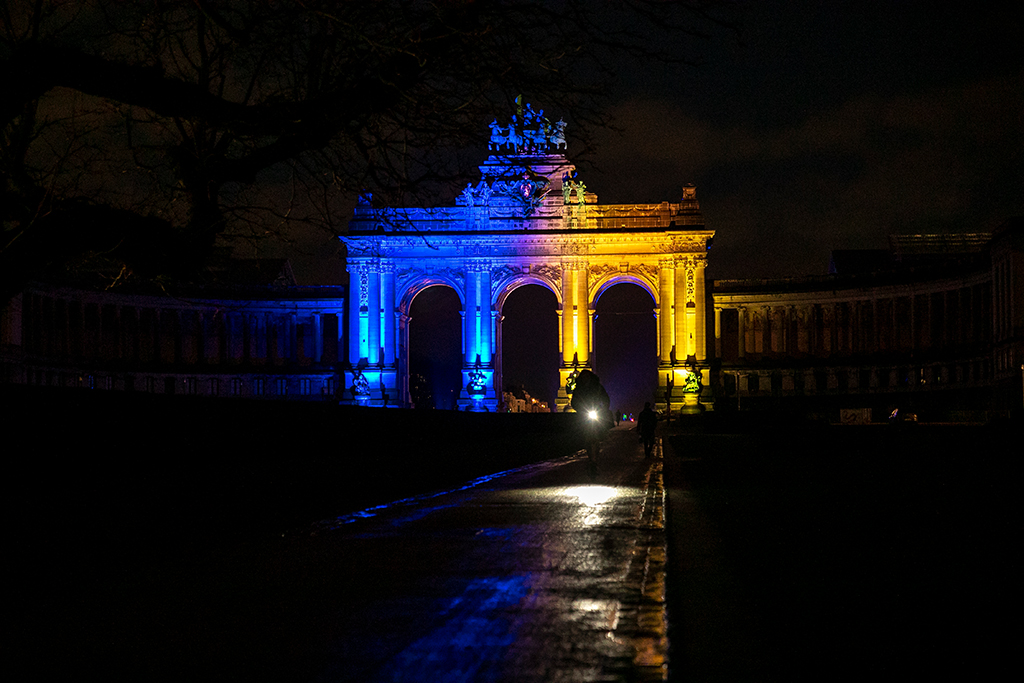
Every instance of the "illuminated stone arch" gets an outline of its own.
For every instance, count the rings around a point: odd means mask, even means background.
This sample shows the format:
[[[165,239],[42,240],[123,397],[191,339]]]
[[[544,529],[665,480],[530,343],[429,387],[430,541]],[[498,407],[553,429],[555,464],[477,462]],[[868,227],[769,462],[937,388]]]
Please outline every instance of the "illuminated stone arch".
[[[505,302],[509,295],[516,290],[524,286],[531,285],[539,285],[554,294],[558,306],[561,306],[560,288],[554,283],[544,278],[528,275],[520,275],[508,279],[495,288],[494,300],[496,309],[500,317],[503,311]]]
[[[454,290],[459,299],[460,307],[465,307],[465,295],[463,284],[449,277],[423,276],[405,283],[396,301],[396,310],[400,315],[409,316],[412,304],[417,295],[432,287],[443,286]]]
[[[590,305],[592,321],[596,314],[597,303],[603,294],[612,287],[623,284],[637,285],[651,296],[654,306],[654,310],[657,315],[660,308],[658,290],[646,277],[635,273],[606,273],[597,280],[592,290],[593,295]],[[657,343],[657,352],[660,356],[662,338],[658,334]]]
[[[706,368],[703,270],[713,233],[705,228],[693,187],[685,187],[679,203],[602,205],[577,177],[575,167],[565,158],[564,147],[543,134],[553,126],[541,116],[520,109],[508,127],[492,126],[491,154],[480,168],[480,180],[467,186],[452,205],[427,209],[376,207],[368,196],[360,199],[344,240],[348,248],[347,268],[350,273],[348,383],[357,381],[360,367],[374,369],[380,396],[371,392],[362,402],[382,406],[384,393],[398,397],[397,405],[408,405],[407,318],[413,297],[425,287],[443,284],[454,288],[462,304],[463,390],[459,406],[471,410],[496,410],[500,399],[500,363],[496,356],[500,331],[500,312],[509,293],[526,284],[540,284],[555,293],[559,330],[559,407],[566,404],[565,381],[571,373],[590,367],[594,302],[608,287],[621,283],[636,284],[652,295],[658,320],[659,368],[666,388],[672,377],[686,367]]]
[[[652,298],[655,308],[660,307],[656,282],[652,283],[646,279],[635,274],[630,274],[612,273],[604,276],[597,281],[595,286],[592,287],[593,295],[590,305],[592,309],[596,307],[597,302],[603,293],[612,287],[621,284],[630,284],[635,285],[646,291]]]

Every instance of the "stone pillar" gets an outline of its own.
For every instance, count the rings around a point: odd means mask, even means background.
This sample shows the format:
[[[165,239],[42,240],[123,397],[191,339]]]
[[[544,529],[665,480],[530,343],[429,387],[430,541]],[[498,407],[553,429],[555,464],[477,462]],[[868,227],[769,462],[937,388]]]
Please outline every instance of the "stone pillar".
[[[478,330],[480,337],[478,343],[481,355],[481,363],[487,365],[492,365],[492,360],[494,345],[492,334],[493,320],[491,301],[491,287],[490,264],[483,264],[478,273],[478,285],[479,307],[477,312],[478,320]]]
[[[870,341],[870,348],[867,350],[872,354],[880,352],[879,342],[880,343],[880,323],[878,315],[878,299],[873,297],[871,300],[871,307],[872,327]]]
[[[390,262],[381,264],[380,275],[380,283],[382,302],[381,310],[383,334],[382,345],[384,349],[384,363],[391,368],[395,365],[397,353],[397,322],[396,313],[394,265]],[[319,360],[320,353],[317,354]]]
[[[562,313],[562,357],[564,365],[571,367],[575,355],[581,368],[589,365],[590,337],[590,315],[588,302],[587,263],[568,262],[563,264],[562,285],[563,308]]]
[[[299,342],[298,335],[298,326],[297,313],[293,312],[286,315],[286,322],[287,326],[286,339],[288,347],[287,352],[287,356],[288,362],[294,364],[298,362],[300,354],[298,346]]]
[[[311,320],[313,332],[313,347],[312,352],[313,354],[312,363],[319,364],[323,362],[323,355],[324,351],[322,315],[319,311],[311,314]]]
[[[805,306],[799,306],[794,312],[796,319],[796,338],[794,348],[795,353],[800,354],[806,354],[809,348],[808,329],[808,308]]]
[[[380,274],[376,268],[370,268],[366,274],[367,278],[366,316],[367,330],[365,356],[371,366],[377,365],[380,359],[381,337],[381,297]]]
[[[491,328],[493,323],[490,288],[490,264],[486,262],[471,262],[466,264],[466,286],[463,316],[463,390],[458,402],[461,407],[471,410],[495,410],[497,406],[497,395],[495,391]],[[482,393],[470,390],[478,373],[482,384]]]
[[[660,304],[658,315],[659,335],[660,365],[667,367],[671,365],[671,352],[674,342],[674,334],[673,312],[675,297],[675,268],[671,259],[664,259],[659,264],[659,300]]]
[[[580,353],[580,362],[590,367],[590,354],[592,350],[591,333],[593,317],[589,302],[588,269],[585,265],[575,272],[577,292],[576,297],[576,305],[577,347]]]
[[[477,331],[479,300],[479,291],[478,274],[473,268],[473,264],[466,264],[465,301],[462,319],[462,349],[464,357],[463,362],[465,366],[471,365],[475,360],[478,342],[477,337]]]
[[[721,321],[721,308],[715,305],[714,310],[714,329],[715,341],[714,354],[716,359],[722,359],[722,344]]]
[[[747,321],[746,323],[747,313],[745,306],[737,306],[738,330],[738,359],[745,359],[747,346]],[[739,382],[738,375],[737,382]]]
[[[583,260],[567,260],[562,263],[562,277],[561,290],[562,294],[561,347],[562,362],[559,372],[560,381],[558,395],[556,401],[561,411],[568,404],[568,395],[565,390],[566,382],[574,370],[573,363],[577,363],[576,370],[588,369],[590,365],[590,339],[591,319],[588,297],[588,263]]]
[[[367,307],[366,303],[368,283],[364,263],[353,263],[350,267],[350,286],[348,294],[348,346],[347,361],[354,369],[362,357],[361,350],[365,344]]]
[[[694,318],[691,330],[695,347],[694,352],[698,363],[704,363],[707,359],[706,326],[706,311],[705,280],[704,273],[707,263],[706,255],[698,255],[693,257],[693,273],[694,283],[693,302]]]
[[[688,336],[686,327],[687,309],[687,269],[684,259],[678,259],[675,265],[674,299],[673,303],[674,341],[676,363],[680,364],[685,361],[687,354],[687,340]]]
[[[571,365],[573,358],[574,336],[573,316],[574,302],[572,271],[567,263],[562,265],[561,291],[562,307],[560,318],[560,340],[562,356],[562,364],[566,366]]]

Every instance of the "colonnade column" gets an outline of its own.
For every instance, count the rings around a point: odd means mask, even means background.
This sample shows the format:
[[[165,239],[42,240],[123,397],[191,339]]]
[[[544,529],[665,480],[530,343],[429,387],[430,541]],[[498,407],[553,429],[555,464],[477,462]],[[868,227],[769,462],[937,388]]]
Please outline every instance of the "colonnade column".
[[[350,266],[350,283],[348,295],[348,344],[347,361],[351,367],[355,368],[363,356],[362,352],[366,333],[366,278],[365,265],[353,262]]]
[[[395,373],[396,338],[394,312],[394,278],[391,264],[368,260],[354,262],[350,267],[348,363],[351,367],[345,378],[344,395],[366,405],[396,405],[397,393]]]
[[[722,347],[721,319],[721,308],[715,305],[714,310],[714,323],[715,345],[715,358],[721,359],[723,350]]]
[[[738,305],[737,310],[737,357],[741,360],[745,358],[746,354],[747,343],[746,336],[747,332],[746,327],[746,307]]]
[[[564,388],[572,372],[590,368],[591,329],[592,317],[589,305],[589,287],[588,278],[589,264],[584,260],[569,260],[562,263],[561,291],[562,295],[561,330],[560,336],[562,363],[559,371],[560,383],[556,401],[560,410],[564,410],[568,401],[568,394]]]
[[[687,278],[687,270],[684,259],[676,262],[674,271],[673,306],[675,363],[680,366],[687,356],[687,332],[686,327],[687,299],[686,295],[688,283]]]
[[[692,332],[695,348],[693,352],[699,365],[707,360],[706,320],[705,271],[707,260],[706,255],[695,255],[692,260],[693,266],[694,294],[694,316]]]
[[[562,310],[561,329],[562,361],[564,366],[572,366],[574,359],[580,368],[589,367],[591,316],[589,308],[589,293],[586,263],[563,263],[562,274]]]
[[[366,317],[367,325],[367,343],[364,353],[360,356],[366,358],[370,366],[376,366],[380,361],[381,341],[381,292],[380,273],[372,270],[366,273],[367,289],[366,305],[367,313]]]
[[[659,264],[659,300],[660,304],[658,314],[659,336],[659,362],[661,366],[668,368],[671,364],[672,349],[674,341],[673,313],[675,298],[675,270],[673,260],[664,258]]]
[[[590,354],[592,349],[591,336],[593,317],[590,308],[590,303],[588,279],[588,268],[585,263],[582,268],[575,271],[576,281],[576,310],[577,344],[581,364],[591,367]]]
[[[397,323],[395,315],[395,286],[394,267],[392,263],[383,263],[380,269],[381,319],[382,336],[381,345],[384,350],[384,362],[386,366],[393,367],[396,361],[397,339],[396,329]]]
[[[707,361],[707,320],[704,269],[707,259],[700,252],[675,255],[672,262],[662,261],[659,270],[659,285],[661,289],[661,308],[663,317],[660,321],[660,335],[662,346],[660,357],[660,398],[670,401],[688,412],[697,410],[698,395],[684,391],[688,380],[688,370],[695,369],[701,376],[701,382],[706,388],[710,379],[703,371]],[[720,318],[716,310],[715,324],[716,344],[720,333]],[[671,304],[671,324],[665,313]]]
[[[468,262],[466,266],[466,285],[463,318],[463,388],[458,402],[461,407],[476,411],[481,410],[494,411],[497,406],[497,395],[494,383],[492,328],[493,324],[489,262]]]

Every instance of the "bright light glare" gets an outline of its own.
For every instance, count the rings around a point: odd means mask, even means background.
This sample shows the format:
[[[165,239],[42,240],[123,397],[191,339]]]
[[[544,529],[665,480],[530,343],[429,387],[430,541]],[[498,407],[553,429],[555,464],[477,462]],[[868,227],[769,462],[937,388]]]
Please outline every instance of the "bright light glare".
[[[597,420],[598,418],[598,414],[596,410],[589,410],[587,414],[590,420]]]
[[[564,490],[565,494],[576,497],[580,503],[590,507],[594,507],[608,501],[618,495],[618,490],[616,487],[602,486],[577,486],[575,487],[570,487]]]

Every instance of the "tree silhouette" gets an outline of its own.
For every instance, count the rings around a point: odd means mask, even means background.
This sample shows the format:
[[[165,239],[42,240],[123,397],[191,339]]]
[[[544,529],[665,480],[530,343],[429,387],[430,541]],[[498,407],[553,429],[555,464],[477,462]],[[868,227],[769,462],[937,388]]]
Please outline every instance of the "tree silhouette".
[[[409,201],[419,190],[458,179],[463,171],[451,151],[485,143],[486,122],[508,110],[518,94],[571,113],[578,138],[603,120],[598,105],[605,84],[624,60],[684,61],[679,40],[708,18],[709,3],[620,2],[591,5],[579,0],[552,3],[390,0],[339,2],[331,0],[148,0],[143,4],[106,0],[9,0],[0,11],[0,210],[3,220],[0,267],[5,299],[30,277],[87,263],[104,265],[117,280],[196,273],[218,238],[224,234],[260,237],[297,223],[312,223],[338,234],[345,223],[347,200],[366,190],[391,200]],[[669,38],[659,43],[650,39],[656,29]]]

